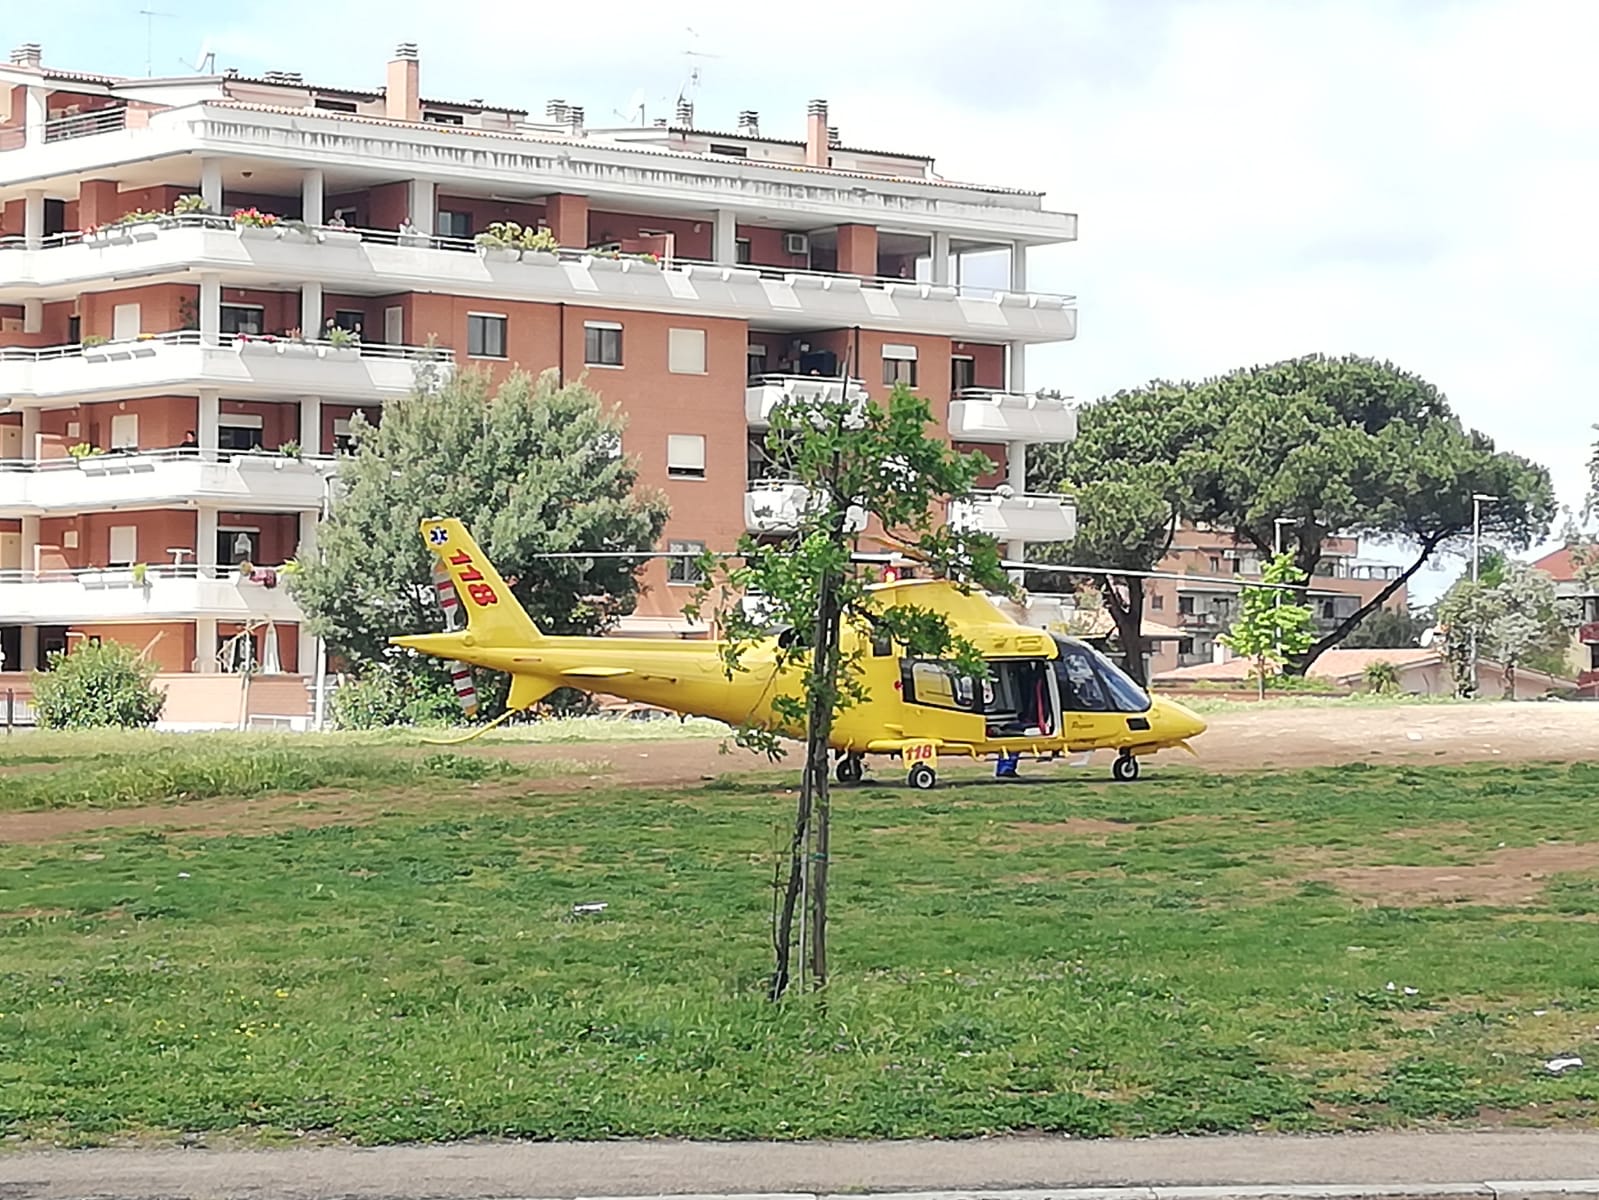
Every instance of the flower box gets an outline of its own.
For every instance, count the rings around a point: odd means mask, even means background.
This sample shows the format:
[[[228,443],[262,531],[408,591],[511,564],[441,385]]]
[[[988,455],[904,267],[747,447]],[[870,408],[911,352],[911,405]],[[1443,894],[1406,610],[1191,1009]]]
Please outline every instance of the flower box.
[[[583,266],[591,271],[611,271],[618,272],[622,270],[623,264],[622,260],[605,256],[585,255],[582,260]]]
[[[240,224],[235,227],[237,232],[241,239],[250,240],[272,240],[281,237],[281,231],[275,226],[257,226]]]
[[[319,231],[323,241],[328,244],[354,245],[363,241],[359,231],[344,229],[325,229]]]
[[[488,262],[514,262],[522,259],[522,251],[514,247],[478,245],[477,250],[480,257]]]
[[[162,227],[161,223],[152,221],[133,224],[126,227],[129,237],[135,241],[147,241],[156,238]]]

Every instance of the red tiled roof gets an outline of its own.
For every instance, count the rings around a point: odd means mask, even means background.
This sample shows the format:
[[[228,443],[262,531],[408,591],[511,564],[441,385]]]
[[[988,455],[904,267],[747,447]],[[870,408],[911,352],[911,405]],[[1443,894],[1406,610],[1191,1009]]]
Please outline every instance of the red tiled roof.
[[[1577,570],[1571,547],[1561,547],[1537,560],[1532,564],[1535,569],[1545,572],[1557,582],[1571,582],[1577,579]]]

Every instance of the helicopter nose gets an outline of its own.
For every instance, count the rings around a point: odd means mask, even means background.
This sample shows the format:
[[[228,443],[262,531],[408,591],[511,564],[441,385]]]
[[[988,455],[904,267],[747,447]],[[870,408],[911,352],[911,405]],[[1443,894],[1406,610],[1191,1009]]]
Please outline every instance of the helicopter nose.
[[[1159,708],[1158,728],[1162,734],[1176,741],[1186,740],[1199,735],[1207,729],[1206,723],[1199,715],[1177,701],[1165,699],[1156,702]]]

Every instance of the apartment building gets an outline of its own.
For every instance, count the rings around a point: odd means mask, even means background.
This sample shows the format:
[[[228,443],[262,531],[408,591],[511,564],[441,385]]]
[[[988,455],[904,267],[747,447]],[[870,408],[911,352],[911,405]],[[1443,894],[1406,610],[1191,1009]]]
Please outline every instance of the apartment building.
[[[1533,568],[1549,575],[1554,582],[1557,595],[1574,607],[1577,621],[1567,659],[1569,672],[1576,681],[1583,695],[1599,699],[1599,586],[1584,581],[1571,547],[1563,547],[1541,557],[1532,564]]]
[[[1236,584],[1210,582],[1200,579],[1150,579],[1145,584],[1147,618],[1180,631],[1182,639],[1155,642],[1149,665],[1152,673],[1214,661],[1221,649],[1216,638],[1227,632],[1239,614],[1240,595]],[[1400,567],[1361,561],[1357,538],[1329,537],[1324,543],[1323,556],[1307,592],[1317,635],[1330,632],[1398,577]],[[1244,581],[1260,578],[1265,559],[1253,544],[1237,539],[1232,531],[1185,520],[1176,532],[1170,551],[1157,566],[1159,572]],[[1385,605],[1400,610],[1408,604],[1408,590],[1401,585]]]
[[[581,377],[628,416],[623,448],[672,503],[663,549],[686,557],[655,562],[624,633],[698,636],[681,614],[698,548],[731,549],[742,532],[781,533],[804,498],[764,460],[760,445],[773,404],[803,388],[846,387],[880,397],[897,381],[923,393],[951,442],[992,456],[991,490],[952,516],[999,536],[1018,555],[1026,543],[1071,539],[1076,517],[1068,499],[1025,494],[1025,446],[1074,437],[1075,416],[1066,402],[1027,392],[1026,347],[1076,336],[1074,300],[1028,287],[1028,248],[1074,240],[1075,216],[1046,210],[1038,193],[942,179],[928,156],[850,146],[819,99],[772,137],[748,110],[727,131],[702,128],[688,104],[653,124],[594,129],[577,106],[551,99],[542,114],[424,95],[417,48],[404,44],[371,89],[319,86],[288,72],[126,79],[47,67],[38,45],[20,46],[0,72],[0,671],[32,668],[77,637],[119,639],[144,647],[164,672],[212,674],[248,663],[289,675],[313,670],[314,650],[280,570],[314,544],[320,514],[337,490],[335,457],[356,411],[380,421],[384,401],[410,392],[420,362],[439,375],[474,363]],[[500,220],[550,230],[558,250],[521,253],[479,245],[478,236]]]

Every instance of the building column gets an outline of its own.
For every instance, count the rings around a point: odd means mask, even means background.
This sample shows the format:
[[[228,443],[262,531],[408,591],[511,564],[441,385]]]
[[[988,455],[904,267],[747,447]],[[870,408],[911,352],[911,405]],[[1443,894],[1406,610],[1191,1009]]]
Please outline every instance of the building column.
[[[31,148],[43,144],[48,107],[48,92],[44,86],[30,87],[26,88],[25,105],[25,143]]]
[[[1026,246],[1020,243],[1016,243],[1011,246],[1010,257],[1010,279],[1009,284],[1011,292],[1023,292],[1027,291]]]
[[[22,409],[22,458],[26,461],[36,461],[38,457],[38,437],[41,427],[41,409],[31,407]]]
[[[301,303],[300,324],[303,336],[313,338],[320,337],[323,331],[323,292],[321,283],[308,281],[301,285]]]
[[[408,221],[421,234],[431,236],[436,232],[435,201],[435,187],[431,180],[412,179],[408,183],[407,199],[408,203]]]
[[[298,625],[297,652],[297,674],[311,680],[316,674],[316,653],[317,639],[303,619]]]
[[[302,176],[302,220],[311,225],[320,226],[325,222],[325,203],[324,172],[319,169],[306,169]]]
[[[26,572],[36,572],[38,568],[37,553],[40,536],[40,517],[36,515],[25,515],[20,518],[20,568]]]
[[[196,438],[203,457],[214,459],[218,450],[220,417],[219,392],[215,389],[201,389],[198,395],[196,425]],[[213,531],[215,523],[215,514],[213,510],[212,515]],[[212,552],[214,563],[214,538]]]
[[[195,563],[202,575],[215,572],[217,565],[218,510],[210,507],[198,507],[196,511],[196,532]]]
[[[221,159],[209,157],[201,160],[200,194],[205,205],[212,212],[220,213],[223,205],[222,164]]]
[[[320,513],[313,511],[302,511],[298,516],[298,538],[296,557],[302,561],[316,552],[317,546],[317,534]]]
[[[315,396],[304,396],[299,401],[299,442],[303,454],[319,455],[323,453],[322,440],[322,413],[320,397]]]
[[[554,194],[546,198],[546,222],[560,247],[572,249],[586,249],[589,245],[589,206],[587,196],[567,194]]]
[[[219,647],[218,624],[216,618],[197,618],[195,625],[195,669],[198,673],[207,674],[220,673],[217,657]]]
[[[874,277],[878,275],[878,232],[876,227],[856,224],[844,224],[837,227],[837,269],[838,273]]]
[[[206,273],[199,275],[198,320],[201,345],[216,346],[220,344],[221,283],[219,274]]]
[[[713,261],[720,264],[733,265],[737,260],[737,240],[736,211],[720,209],[714,213],[713,238]]]
[[[936,285],[948,285],[950,281],[950,238],[948,232],[934,232],[931,237],[930,256],[931,264],[931,282]]]
[[[1006,446],[1007,458],[1007,483],[1015,495],[1019,497],[1027,492],[1026,463],[1026,442],[1011,442]],[[1006,557],[1017,562],[1025,557],[1025,540],[1013,540],[1006,543]],[[1011,577],[1017,582],[1021,581],[1021,572],[1013,572]]]
[[[24,220],[24,237],[26,249],[37,249],[42,243],[44,232],[44,206],[45,196],[43,191],[38,189],[27,189],[24,194],[25,199]]]
[[[37,298],[30,297],[23,300],[23,331],[29,333],[41,333],[43,328],[43,301]]]
[[[1007,389],[1013,393],[1024,394],[1026,390],[1026,347],[1024,343],[1014,342],[1007,346],[1008,371]]]
[[[39,670],[38,651],[39,642],[38,635],[38,626],[25,624],[20,627],[20,659],[17,669],[24,672]]]
[[[103,224],[121,215],[119,211],[119,189],[116,181],[95,179],[80,182],[78,194],[78,227],[85,229]]]

